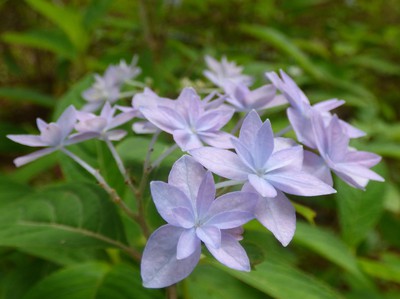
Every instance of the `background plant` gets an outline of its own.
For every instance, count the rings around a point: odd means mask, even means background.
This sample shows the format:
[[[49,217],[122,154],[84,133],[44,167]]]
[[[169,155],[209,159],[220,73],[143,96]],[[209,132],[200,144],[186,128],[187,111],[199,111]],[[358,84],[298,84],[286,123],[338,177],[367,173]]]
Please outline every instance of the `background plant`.
[[[45,119],[56,119],[69,104],[83,105],[79,94],[92,84],[92,71],[102,73],[107,65],[123,58],[129,61],[134,53],[139,53],[142,72],[141,78],[162,94],[176,97],[181,86],[194,79],[196,87],[206,87],[202,75],[204,53],[219,57],[223,54],[245,66],[248,74],[283,68],[306,90],[311,102],[334,97],[346,99],[348,106],[339,112],[342,117],[366,131],[369,137],[357,142],[356,147],[382,154],[386,162],[379,171],[387,179],[385,184],[371,184],[365,194],[338,183],[338,196],[324,199],[307,200],[305,204],[313,209],[302,212],[318,226],[299,222],[294,241],[287,249],[281,249],[271,236],[255,227],[249,227],[247,250],[252,252],[252,260],[261,262],[250,276],[209,265],[201,265],[182,287],[184,296],[234,296],[286,298],[365,298],[365,293],[374,298],[397,298],[399,278],[399,195],[398,191],[399,125],[398,83],[400,70],[397,64],[399,50],[398,7],[395,1],[344,2],[330,1],[255,1],[250,5],[245,1],[182,1],[178,6],[162,1],[1,1],[2,31],[1,122],[1,133],[34,133],[34,120],[38,115]],[[136,267],[127,256],[111,247],[105,240],[112,239],[124,244],[144,244],[135,232],[126,230],[125,217],[121,217],[111,203],[105,203],[106,194],[93,184],[91,178],[57,153],[15,171],[10,159],[25,153],[26,149],[10,142],[2,134],[0,145],[3,160],[0,186],[1,212],[0,236],[1,252],[1,295],[5,298],[53,297],[47,291],[71,298],[68,292],[74,285],[79,291],[75,298],[104,298],[160,296],[142,289]],[[18,215],[48,219],[49,202],[64,220],[72,225],[84,223],[84,232],[60,232],[51,227],[38,231],[21,231]],[[95,165],[109,169],[105,176],[124,194],[125,187],[117,168],[112,165],[104,144],[88,143],[78,151]],[[146,137],[136,137],[118,146],[119,153],[128,161],[128,168],[138,171],[149,141]],[[154,175],[165,178],[175,158],[171,157],[163,162]],[[166,148],[169,139],[164,137],[154,146],[155,156]],[[69,182],[77,177],[90,184],[72,188]],[[286,127],[280,116],[271,120],[277,129]],[[151,220],[153,229],[160,224],[160,219],[156,215]],[[49,234],[60,236],[57,244],[50,242]],[[92,237],[88,232],[97,231],[102,238]],[[65,206],[65,200],[73,200],[73,204]],[[148,206],[149,213],[155,215],[154,208]]]

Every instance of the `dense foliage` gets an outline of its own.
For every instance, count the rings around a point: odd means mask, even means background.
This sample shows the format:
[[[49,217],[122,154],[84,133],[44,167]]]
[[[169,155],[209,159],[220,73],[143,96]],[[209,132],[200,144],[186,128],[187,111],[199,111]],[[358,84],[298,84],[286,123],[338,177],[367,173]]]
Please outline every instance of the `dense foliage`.
[[[0,158],[0,298],[162,298],[166,291],[172,299],[177,291],[181,298],[400,298],[400,176],[400,105],[398,99],[400,36],[400,9],[395,0],[354,1],[304,0],[291,1],[191,0],[171,1],[85,0],[63,1],[33,0],[20,1],[2,0],[0,4],[0,16],[2,20],[0,82]],[[143,288],[137,257],[146,244],[138,225],[133,223],[84,170],[60,153],[53,153],[18,169],[12,164],[13,158],[29,153],[28,149],[5,138],[5,134],[36,134],[35,117],[55,121],[70,104],[81,109],[85,104],[81,94],[93,84],[94,73],[102,74],[109,64],[131,59],[137,53],[142,72],[137,79],[163,96],[176,98],[183,87],[190,86],[205,92],[211,87],[202,73],[205,68],[204,55],[210,55],[219,58],[224,55],[244,66],[246,74],[257,74],[255,86],[265,84],[264,72],[282,69],[295,79],[313,103],[332,98],[344,99],[347,104],[336,111],[340,117],[366,132],[368,136],[351,141],[356,148],[377,153],[385,159],[374,170],[385,178],[385,183],[370,182],[365,191],[352,188],[338,180],[334,183],[337,194],[317,198],[291,197],[299,217],[293,242],[283,248],[262,225],[254,221],[246,224],[242,246],[246,249],[253,271],[249,273],[238,272],[216,263],[206,251],[195,271],[175,289],[151,290]],[[116,148],[132,174],[135,183],[146,177],[166,181],[172,165],[183,153],[175,151],[149,174],[142,164],[152,137],[131,133],[129,137],[116,144]],[[133,210],[137,209],[135,196],[124,181],[104,143],[92,140],[72,147],[73,152],[104,172],[103,176]],[[158,215],[147,185],[142,189],[151,232],[164,223]],[[275,108],[265,115],[272,121],[275,132],[289,125],[283,109]],[[154,145],[153,161],[173,143],[172,138],[164,133]],[[239,116],[227,125],[235,126]],[[132,130],[128,124],[123,129]]]

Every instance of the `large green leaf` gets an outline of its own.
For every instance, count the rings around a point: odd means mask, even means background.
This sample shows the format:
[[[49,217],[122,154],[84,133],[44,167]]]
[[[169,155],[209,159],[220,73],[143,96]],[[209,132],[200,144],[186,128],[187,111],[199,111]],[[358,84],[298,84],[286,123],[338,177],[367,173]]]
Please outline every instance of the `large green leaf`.
[[[50,107],[50,108],[54,107],[55,99],[47,95],[41,93],[34,90],[21,87],[15,88],[17,87],[0,87],[0,96],[14,101],[18,101],[29,102],[40,105],[44,107]]]
[[[74,183],[52,187],[32,194],[3,206],[0,212],[0,246],[10,246],[34,253],[41,257],[55,260],[58,252],[62,259],[65,255],[65,251],[85,248],[94,249],[112,247],[121,248],[128,252],[129,250],[125,244],[125,238],[119,215],[115,207],[109,199],[107,194],[97,186],[88,184]],[[66,263],[71,262],[71,255]]]
[[[44,279],[34,286],[23,299],[42,299],[46,298],[69,299],[125,299],[129,298],[152,299],[163,298],[162,292],[158,290],[150,290],[142,287],[139,271],[135,268],[124,264],[110,265],[102,263],[89,263],[67,268],[56,272]]]
[[[336,180],[335,188],[337,189],[336,199],[338,205],[339,219],[343,238],[350,246],[357,246],[366,236],[371,229],[376,225],[384,210],[384,201],[385,183],[370,181],[365,191],[360,190],[349,186],[341,180]]]
[[[81,15],[77,12],[68,7],[62,7],[45,0],[25,0],[29,5],[59,27],[62,31],[63,30],[77,50],[81,52],[85,50],[88,44],[88,35],[84,28],[82,23],[82,19]]]
[[[385,254],[380,261],[364,258],[359,258],[359,262],[364,271],[373,277],[388,281],[394,282],[396,283],[400,283],[400,256],[389,254]]]
[[[334,299],[343,298],[342,296],[323,282],[289,265],[272,260],[267,260],[260,264],[253,270],[249,273],[232,270],[215,262],[214,265],[228,273],[234,277],[246,283],[264,293],[278,299]]]
[[[76,50],[67,37],[62,32],[45,30],[33,30],[21,33],[15,32],[7,32],[2,35],[2,39],[6,42],[13,44],[23,45],[39,49],[46,50],[50,51],[58,55],[63,58],[72,59],[76,58]]]
[[[293,242],[308,248],[322,256],[352,274],[365,284],[368,284],[368,282],[360,270],[357,263],[356,257],[351,252],[348,246],[332,233],[320,227],[312,226],[302,222],[297,222],[296,231]]]
[[[83,23],[84,27],[88,30],[91,30],[102,21],[104,16],[109,8],[112,2],[111,0],[91,0],[91,1],[86,10],[83,17]]]
[[[31,193],[32,189],[27,185],[12,180],[5,176],[0,176],[0,208],[4,205],[6,205],[13,202],[13,201],[18,199]]]

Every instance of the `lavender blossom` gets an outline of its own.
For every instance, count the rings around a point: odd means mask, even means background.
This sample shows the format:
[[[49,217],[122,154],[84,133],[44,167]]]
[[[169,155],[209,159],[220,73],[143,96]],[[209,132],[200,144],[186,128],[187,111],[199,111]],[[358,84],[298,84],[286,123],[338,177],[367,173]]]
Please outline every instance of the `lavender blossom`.
[[[35,147],[47,147],[45,148],[24,156],[16,158],[14,162],[17,167],[21,166],[58,150],[65,146],[79,142],[88,139],[87,134],[73,137],[69,136],[76,122],[76,112],[74,106],[69,106],[62,114],[56,122],[47,123],[38,117],[37,121],[37,125],[41,135],[7,135],[7,137],[15,142],[25,145]]]
[[[328,125],[326,126],[321,116],[317,113],[312,113],[312,119],[313,131],[315,138],[317,147],[321,157],[309,154],[308,160],[306,165],[311,169],[319,169],[318,171],[324,173],[324,179],[327,183],[332,182],[329,170],[330,169],[340,177],[344,181],[351,186],[364,190],[369,180],[384,181],[382,177],[369,169],[380,162],[381,157],[375,154],[369,152],[359,151],[349,148],[349,138],[336,115],[334,115]]]
[[[241,112],[248,112],[254,109],[258,111],[284,104],[287,102],[284,97],[276,97],[276,90],[275,86],[271,84],[265,85],[252,91],[243,83],[235,83],[229,80],[224,81],[223,88],[227,96],[226,101],[235,107],[235,110]]]
[[[287,115],[299,141],[309,147],[315,149],[316,145],[312,131],[311,116],[312,113],[317,112],[322,116],[325,123],[329,123],[333,115],[329,111],[334,109],[344,104],[344,100],[331,99],[316,104],[312,106],[304,93],[297,85],[282,69],[280,72],[282,79],[274,72],[265,73],[267,77],[278,90],[280,90],[291,105],[287,110]],[[351,138],[357,138],[365,135],[365,133],[360,130],[341,120],[340,123],[347,135]]]
[[[228,193],[214,200],[216,191],[213,178],[210,172],[206,172],[202,166],[189,156],[183,156],[173,166],[167,183],[157,181],[151,183],[151,191],[154,202],[159,213],[168,223],[155,231],[150,237],[143,253],[141,267],[141,273],[144,286],[150,288],[160,288],[168,286],[182,280],[190,274],[198,262],[201,254],[201,241],[216,259],[228,267],[243,271],[249,271],[250,267],[248,258],[246,253],[239,243],[241,230],[239,227],[254,218],[254,209],[257,202],[257,197],[255,193],[237,192]]]
[[[219,62],[213,58],[209,56],[205,56],[205,61],[209,69],[203,72],[204,76],[208,78],[212,82],[219,87],[223,87],[226,80],[230,80],[236,83],[240,83],[249,86],[251,85],[253,80],[250,76],[242,74],[243,67],[237,66],[235,62],[229,62],[225,56],[223,56],[221,62]]]
[[[190,151],[190,154],[199,162],[208,169],[221,176],[239,182],[249,184],[263,197],[276,197],[279,191],[291,194],[305,196],[313,196],[333,193],[337,191],[315,177],[307,173],[302,170],[303,154],[302,146],[278,147],[274,150],[274,136],[269,120],[263,123],[256,111],[251,111],[245,119],[240,131],[239,139],[232,139],[236,153],[227,150],[209,147],[204,147]]]
[[[200,147],[205,143],[220,148],[229,148],[233,146],[230,141],[231,135],[220,130],[232,117],[234,110],[223,105],[213,109],[206,110],[206,106],[211,103],[203,103],[194,89],[190,88],[184,88],[176,101],[169,100],[161,102],[156,100],[155,103],[139,105],[140,112],[152,123],[160,129],[168,133],[172,134],[175,141],[182,150],[185,151]]]
[[[92,138],[96,138],[112,140],[120,140],[128,133],[124,130],[112,130],[115,128],[131,120],[134,116],[132,113],[127,112],[123,112],[114,117],[116,111],[116,107],[111,107],[110,103],[106,102],[99,116],[88,112],[78,111],[76,115],[79,122],[75,125],[75,129],[79,132],[72,136],[79,136],[83,134],[91,134]]]

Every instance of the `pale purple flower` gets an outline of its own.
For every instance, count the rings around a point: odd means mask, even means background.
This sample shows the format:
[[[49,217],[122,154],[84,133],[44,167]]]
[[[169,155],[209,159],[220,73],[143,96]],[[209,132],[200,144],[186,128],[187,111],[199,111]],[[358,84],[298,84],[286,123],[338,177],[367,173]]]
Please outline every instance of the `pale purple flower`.
[[[332,117],[330,111],[344,104],[343,100],[332,99],[321,102],[311,106],[311,105],[307,97],[297,85],[282,69],[280,72],[281,78],[274,72],[265,73],[267,77],[272,83],[285,97],[291,105],[287,110],[287,115],[299,141],[310,148],[316,148],[316,145],[312,131],[311,118],[311,114],[315,112],[319,113],[322,116],[325,123],[329,123]],[[364,132],[352,126],[346,122],[340,120],[340,123],[347,135],[351,138],[357,138],[365,135]]]
[[[236,153],[222,149],[207,147],[200,148],[190,151],[191,155],[206,168],[220,176],[236,181],[249,184],[263,197],[276,197],[279,191],[291,194],[305,196],[313,196],[334,193],[336,191],[326,184],[310,174],[306,173],[302,169],[303,157],[303,150],[301,146],[281,146],[281,141],[275,150],[274,136],[269,120],[263,123],[255,110],[248,114],[243,123],[240,132],[239,139],[232,139]]]
[[[256,89],[251,91],[245,84],[241,83],[235,83],[229,80],[226,80],[223,85],[223,88],[227,96],[226,101],[235,107],[235,110],[241,112],[248,112],[254,109],[258,111],[273,107],[287,103],[284,97],[276,97],[276,90],[275,86],[271,84],[265,85]]]
[[[56,122],[47,123],[38,117],[37,121],[37,125],[41,135],[7,135],[7,137],[15,142],[25,145],[35,147],[47,147],[45,148],[24,156],[16,158],[14,161],[15,165],[18,167],[58,150],[65,146],[79,142],[88,139],[88,135],[84,135],[73,137],[69,136],[76,122],[76,111],[73,106],[69,106],[62,114]]]
[[[296,214],[295,209],[288,198],[281,192],[279,190],[274,198],[268,197],[263,197],[257,193],[257,191],[249,184],[245,184],[241,191],[250,192],[255,192],[259,197],[255,212],[255,216],[258,221],[270,231],[273,233],[273,234],[283,246],[287,246],[292,239],[294,235],[296,227]]]
[[[231,135],[220,130],[232,117],[234,110],[223,105],[216,108],[207,110],[206,108],[208,104],[203,103],[194,89],[190,88],[184,88],[176,101],[169,100],[163,103],[155,100],[155,103],[139,105],[139,109],[146,119],[162,130],[173,135],[174,140],[183,151],[185,151],[203,146],[204,143],[221,148],[228,148],[232,147],[231,140]]]
[[[144,286],[150,288],[162,288],[175,283],[187,277],[198,263],[201,252],[201,242],[203,242],[212,255],[223,264],[231,268],[243,271],[250,271],[249,260],[245,251],[239,243],[241,231],[239,227],[254,218],[254,211],[257,200],[256,194],[243,192],[231,192],[214,199],[216,191],[212,174],[205,171],[203,167],[192,158],[188,156],[182,156],[173,166],[167,183],[157,181],[151,183],[151,191],[154,202],[159,213],[168,223],[155,231],[150,237],[143,253],[141,265],[141,273]]]
[[[243,67],[237,66],[235,62],[229,62],[225,56],[223,56],[220,62],[213,58],[209,56],[205,56],[205,61],[209,69],[203,72],[204,76],[208,78],[212,82],[219,87],[223,87],[225,81],[230,80],[236,83],[240,83],[249,86],[252,84],[253,80],[250,76],[242,74]]]
[[[141,73],[141,68],[137,66],[138,58],[135,54],[130,64],[128,65],[125,60],[121,60],[119,64],[109,66],[105,72],[104,77],[106,81],[112,82],[116,86],[120,86],[126,82],[127,81],[131,80],[136,77]]]
[[[328,183],[332,182],[329,170],[330,169],[344,181],[355,188],[364,189],[369,180],[384,181],[382,177],[373,171],[368,169],[379,163],[381,157],[373,153],[354,150],[349,147],[349,138],[336,115],[334,115],[328,125],[325,125],[324,121],[318,113],[313,113],[312,118],[313,132],[315,136],[316,144],[321,157],[314,154],[309,154],[306,165],[309,169],[313,169],[320,173],[322,178]]]
[[[75,129],[79,132],[72,136],[79,136],[83,134],[91,134],[92,138],[96,138],[112,140],[114,141],[122,139],[127,133],[125,130],[115,129],[117,127],[131,120],[134,116],[132,113],[127,112],[123,112],[115,116],[116,111],[116,107],[111,107],[110,103],[106,101],[99,116],[92,113],[81,111],[77,111],[76,116],[79,122],[75,125]]]

